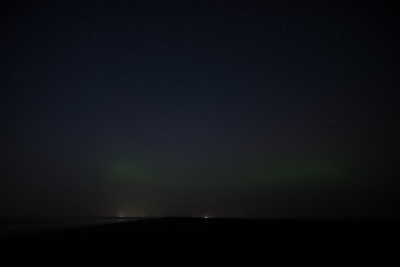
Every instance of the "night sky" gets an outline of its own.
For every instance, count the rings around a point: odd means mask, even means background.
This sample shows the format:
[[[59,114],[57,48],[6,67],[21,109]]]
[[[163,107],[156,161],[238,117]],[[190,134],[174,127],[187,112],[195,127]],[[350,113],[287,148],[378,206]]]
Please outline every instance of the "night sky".
[[[34,1],[3,4],[0,17],[1,50],[0,59],[0,216],[186,216],[284,218],[399,216],[397,195],[399,191],[399,127],[398,108],[400,31],[393,6],[371,1],[142,1],[54,1],[52,5]]]

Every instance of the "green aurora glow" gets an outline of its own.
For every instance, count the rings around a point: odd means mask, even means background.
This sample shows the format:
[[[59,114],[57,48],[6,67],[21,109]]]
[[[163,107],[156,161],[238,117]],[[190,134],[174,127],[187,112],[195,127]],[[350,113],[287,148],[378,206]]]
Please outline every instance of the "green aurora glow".
[[[228,168],[221,166],[217,167],[212,170],[202,170],[197,166],[177,168],[168,168],[168,166],[156,167],[149,164],[144,164],[133,158],[125,158],[112,163],[109,168],[109,178],[113,183],[128,184],[154,184],[162,186],[168,186],[191,187],[195,186],[206,187],[208,186],[200,176],[205,175],[211,177],[218,176],[220,178],[208,183],[214,186],[219,184],[220,187],[235,188],[281,186],[312,186],[318,184],[331,184],[337,182],[343,182],[345,177],[350,176],[352,172],[350,167],[341,161],[332,159],[310,158],[304,158],[292,160],[280,160],[259,162],[255,164],[239,165]],[[189,179],[185,177],[193,177]]]

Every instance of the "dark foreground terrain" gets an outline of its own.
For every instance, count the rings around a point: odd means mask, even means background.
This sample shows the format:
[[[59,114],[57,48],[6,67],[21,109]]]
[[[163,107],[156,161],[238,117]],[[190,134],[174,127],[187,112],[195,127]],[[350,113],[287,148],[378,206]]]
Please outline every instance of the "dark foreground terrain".
[[[32,252],[34,258],[44,259],[50,256],[61,262],[77,258],[99,263],[108,258],[120,261],[134,262],[143,260],[148,263],[155,262],[169,263],[183,260],[186,265],[220,263],[259,263],[294,266],[298,265],[307,266],[311,265],[328,266],[360,266],[373,261],[381,264],[394,260],[398,262],[399,253],[399,221],[366,220],[360,221],[290,220],[266,220],[183,218],[156,218],[84,227],[2,237],[3,255],[17,252],[19,256]]]

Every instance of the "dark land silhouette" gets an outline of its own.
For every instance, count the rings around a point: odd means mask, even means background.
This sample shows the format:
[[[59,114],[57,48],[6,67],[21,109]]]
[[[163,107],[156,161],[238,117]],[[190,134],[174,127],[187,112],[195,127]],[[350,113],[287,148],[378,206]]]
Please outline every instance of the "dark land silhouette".
[[[280,265],[316,265],[353,266],[370,261],[371,257],[380,261],[386,261],[396,254],[397,241],[399,236],[398,220],[274,220],[207,218],[172,218],[143,218],[136,220],[127,217],[125,221],[115,222],[116,218],[107,223],[63,229],[58,229],[26,234],[3,236],[3,242],[19,250],[23,247],[29,250],[40,249],[51,250],[74,257],[78,252],[85,256],[96,254],[92,260],[98,261],[101,257],[97,253],[108,255],[125,255],[129,252],[135,257],[144,256],[163,261],[162,255],[175,258],[189,257],[197,262],[201,260],[211,261],[210,257],[229,262],[246,259],[252,262],[276,263]]]

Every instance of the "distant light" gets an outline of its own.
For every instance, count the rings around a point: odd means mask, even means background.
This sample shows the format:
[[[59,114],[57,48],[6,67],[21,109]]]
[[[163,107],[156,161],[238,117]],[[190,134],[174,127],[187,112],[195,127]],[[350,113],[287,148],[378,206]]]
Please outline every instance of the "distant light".
[[[207,219],[209,217],[206,216],[203,218]]]

